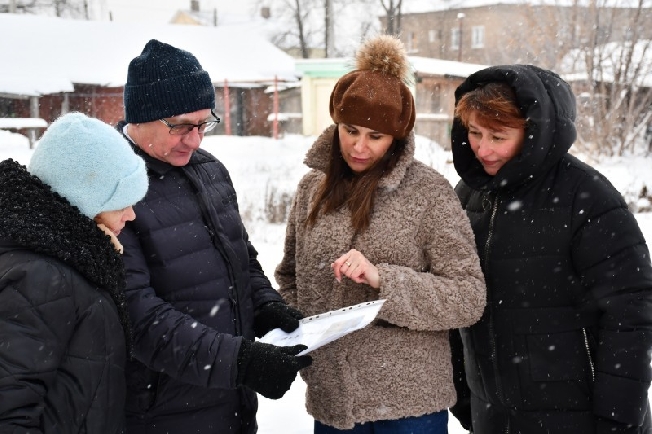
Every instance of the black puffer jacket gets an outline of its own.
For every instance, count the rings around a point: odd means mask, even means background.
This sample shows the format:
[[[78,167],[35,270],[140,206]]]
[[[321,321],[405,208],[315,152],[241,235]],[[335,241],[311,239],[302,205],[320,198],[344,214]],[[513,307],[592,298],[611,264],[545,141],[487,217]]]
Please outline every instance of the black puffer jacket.
[[[124,333],[121,321],[128,327],[124,299],[124,273],[121,259],[106,235],[88,218],[13,160],[0,162],[0,433],[112,434],[121,432],[124,415],[125,390],[124,367],[126,354]]]
[[[468,144],[467,130],[458,122],[453,125],[452,142],[455,166],[462,179],[456,189],[472,223],[487,285],[487,307],[480,322],[461,331],[469,392],[459,385],[460,398],[453,412],[466,424],[472,417],[467,403],[471,402],[473,426],[475,434],[512,433],[531,434],[556,433],[651,433],[647,392],[650,382],[650,352],[652,345],[652,272],[648,249],[640,229],[619,193],[601,174],[567,153],[575,138],[575,101],[568,85],[552,73],[530,66],[497,66],[472,75],[457,90],[455,99],[485,82],[506,82],[515,89],[519,105],[528,120],[523,150],[493,177],[486,174]]]
[[[147,163],[150,185],[146,197],[135,206],[136,220],[127,224],[119,238],[124,245],[128,304],[134,330],[134,353],[137,361],[128,366],[127,424],[132,432],[141,432],[141,427],[156,424],[170,434],[229,432],[243,424],[242,433],[255,431],[256,394],[248,389],[236,388],[237,356],[243,336],[253,341],[254,309],[267,302],[283,300],[263,273],[239,214],[236,194],[226,168],[210,154],[200,149],[195,152],[186,166],[177,168],[151,157],[134,147]]]

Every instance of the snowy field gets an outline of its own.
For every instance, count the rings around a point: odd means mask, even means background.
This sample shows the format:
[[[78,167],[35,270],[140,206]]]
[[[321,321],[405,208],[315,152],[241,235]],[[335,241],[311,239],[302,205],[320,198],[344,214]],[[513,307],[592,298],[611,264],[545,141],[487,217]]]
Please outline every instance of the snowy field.
[[[210,136],[205,138],[202,147],[221,159],[229,170],[238,194],[241,213],[246,223],[252,241],[259,253],[259,259],[269,278],[274,282],[273,272],[282,255],[283,241],[285,229],[282,223],[268,223],[270,208],[281,208],[292,194],[297,183],[307,169],[302,163],[304,155],[315,137],[291,136],[275,141],[269,138],[258,137]],[[312,432],[312,418],[306,413],[304,405],[305,384],[298,378],[290,390],[281,400],[272,401],[261,397],[258,421],[260,434],[304,434]],[[652,188],[652,158],[617,158],[595,165],[627,198],[635,197],[645,184],[650,192]],[[438,170],[454,185],[459,179],[453,167],[450,152],[443,151],[437,144],[423,137],[417,137],[417,158]],[[0,130],[0,160],[11,158],[26,166],[32,153],[25,137]],[[635,215],[649,244],[652,244],[652,213]],[[452,416],[449,425],[449,434],[460,434],[465,432]]]

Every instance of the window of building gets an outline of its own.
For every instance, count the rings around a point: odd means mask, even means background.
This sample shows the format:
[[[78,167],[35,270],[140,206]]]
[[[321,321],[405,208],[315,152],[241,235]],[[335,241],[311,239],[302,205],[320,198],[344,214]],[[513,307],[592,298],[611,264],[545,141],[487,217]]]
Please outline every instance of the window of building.
[[[417,94],[415,99],[417,107],[416,108],[418,113],[425,113],[434,114],[443,112],[442,97],[442,91],[440,83],[425,83],[422,85],[417,87]]]
[[[409,53],[413,53],[418,51],[418,40],[415,32],[410,31],[407,35],[407,52]]]
[[[428,40],[431,44],[432,43],[437,41],[437,30],[429,30],[428,33]]]
[[[441,90],[441,86],[438,84],[434,84],[436,85],[432,86],[430,97],[430,109],[432,113],[438,113],[442,111]]]
[[[602,44],[606,43],[610,40],[611,32],[611,28],[609,27],[602,26],[598,26],[596,32],[596,39],[598,44]]]
[[[459,28],[455,28],[451,29],[451,47],[450,45],[451,50],[456,50],[460,49],[460,35],[461,33]]]
[[[625,26],[623,32],[623,36],[624,40],[629,41],[630,41],[634,40],[636,33],[638,29],[638,33],[637,35],[640,39],[641,31],[640,27],[637,29],[631,27],[632,26]]]
[[[472,48],[484,48],[484,26],[473,26],[472,29]]]

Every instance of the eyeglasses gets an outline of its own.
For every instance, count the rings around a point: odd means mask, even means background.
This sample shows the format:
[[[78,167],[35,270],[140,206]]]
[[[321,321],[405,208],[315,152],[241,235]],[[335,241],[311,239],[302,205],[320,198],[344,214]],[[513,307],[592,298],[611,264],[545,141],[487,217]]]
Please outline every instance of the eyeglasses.
[[[159,119],[159,121],[165,124],[169,129],[169,134],[174,135],[184,135],[188,134],[195,128],[197,127],[198,133],[202,134],[210,131],[214,129],[220,121],[220,118],[216,116],[213,110],[211,110],[211,115],[216,119],[214,120],[206,121],[198,124],[186,123],[176,124],[172,124],[167,121],[163,119]]]

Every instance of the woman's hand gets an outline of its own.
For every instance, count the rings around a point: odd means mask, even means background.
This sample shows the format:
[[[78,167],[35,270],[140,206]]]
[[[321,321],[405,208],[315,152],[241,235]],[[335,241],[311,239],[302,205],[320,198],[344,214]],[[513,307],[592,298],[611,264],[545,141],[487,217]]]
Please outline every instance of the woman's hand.
[[[107,235],[111,238],[111,241],[115,249],[121,254],[123,254],[123,247],[115,235],[108,227],[101,223],[96,222],[97,226]]]
[[[370,285],[373,289],[378,289],[380,284],[379,279],[378,270],[375,265],[371,264],[362,253],[353,249],[340,257],[331,264],[335,277],[339,281],[345,276],[357,283],[362,283]]]

